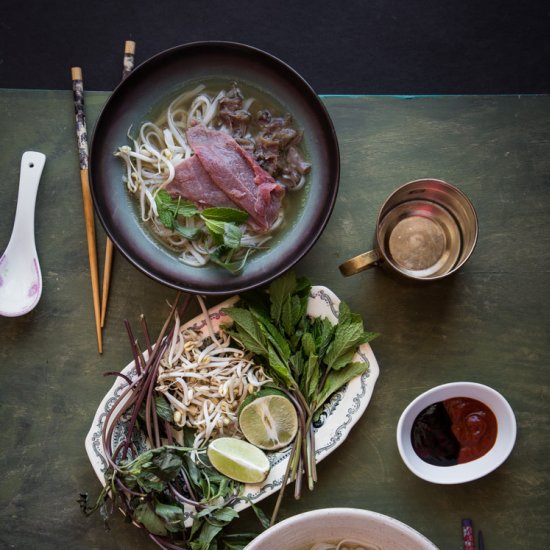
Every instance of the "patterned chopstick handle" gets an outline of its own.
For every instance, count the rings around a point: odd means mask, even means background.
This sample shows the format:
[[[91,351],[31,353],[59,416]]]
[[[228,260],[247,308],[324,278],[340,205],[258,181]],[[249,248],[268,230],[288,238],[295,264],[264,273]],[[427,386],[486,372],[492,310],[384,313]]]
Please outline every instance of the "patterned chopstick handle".
[[[85,111],[84,104],[84,92],[82,76],[82,70],[78,67],[72,67],[72,79],[74,106],[75,111],[77,144],[78,148],[80,169],[84,170],[88,169],[88,146]]]
[[[125,46],[123,63],[123,67],[122,80],[124,80],[132,71],[134,67],[135,41],[125,41]]]
[[[473,531],[473,522],[469,519],[463,519],[461,523],[462,523],[462,530],[463,536],[464,550],[475,550],[475,547]]]

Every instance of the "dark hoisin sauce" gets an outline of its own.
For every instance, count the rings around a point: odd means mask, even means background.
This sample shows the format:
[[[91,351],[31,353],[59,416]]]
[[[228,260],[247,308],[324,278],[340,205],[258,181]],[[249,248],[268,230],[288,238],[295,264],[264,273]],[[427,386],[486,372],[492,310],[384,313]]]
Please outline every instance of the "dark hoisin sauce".
[[[413,423],[411,434],[412,446],[418,456],[427,463],[439,466],[449,466],[466,463],[481,457],[489,451],[495,443],[498,429],[497,421],[493,412],[483,403],[474,399],[461,397],[457,397],[432,404],[421,411]]]

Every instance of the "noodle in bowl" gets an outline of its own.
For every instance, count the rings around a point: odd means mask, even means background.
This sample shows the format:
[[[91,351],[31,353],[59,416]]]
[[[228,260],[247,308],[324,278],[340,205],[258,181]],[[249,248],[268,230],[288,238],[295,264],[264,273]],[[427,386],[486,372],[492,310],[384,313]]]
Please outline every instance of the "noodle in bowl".
[[[312,247],[327,223],[336,199],[339,176],[339,152],[334,129],[324,105],[305,81],[287,65],[266,53],[244,45],[222,42],[205,42],[184,45],[157,55],[136,68],[119,86],[107,102],[95,128],[90,155],[90,184],[96,212],[108,235],[118,249],[132,264],[157,281],[181,290],[214,295],[237,293],[266,283],[289,269]],[[168,191],[173,200],[180,200],[172,187],[178,183],[179,167],[193,157],[200,157],[189,143],[189,130],[198,124],[209,131],[229,136],[258,163],[267,178],[284,190],[277,216],[259,224],[252,213],[246,223],[237,223],[241,247],[230,254],[231,264],[244,263],[243,270],[225,270],[214,250],[221,245],[206,230],[202,215],[178,220],[178,231],[183,225],[184,235],[165,224],[158,211],[158,192]],[[285,150],[282,156],[288,160],[292,156],[295,170],[282,168],[273,170],[259,145],[263,111],[268,111],[275,121],[289,118],[288,132],[295,135],[290,144],[294,151]],[[249,112],[250,118],[242,133],[219,113],[239,94],[243,97],[239,111]],[[202,232],[201,239],[186,238],[193,231]],[[198,209],[214,207],[218,204],[199,204]],[[206,165],[214,183],[219,184]]]
[[[395,519],[375,512],[351,508],[331,508],[311,511],[291,517],[275,525],[260,535],[247,546],[245,550],[278,550],[282,548],[286,550],[425,550],[437,550],[437,547],[417,531]]]

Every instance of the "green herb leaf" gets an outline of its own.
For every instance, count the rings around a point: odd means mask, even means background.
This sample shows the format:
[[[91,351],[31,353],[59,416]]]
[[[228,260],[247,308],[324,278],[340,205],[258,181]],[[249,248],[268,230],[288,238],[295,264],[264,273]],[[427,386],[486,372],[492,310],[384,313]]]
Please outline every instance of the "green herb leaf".
[[[235,249],[239,247],[241,243],[242,234],[242,230],[237,226],[231,223],[224,222],[223,243],[226,247]]]
[[[175,220],[173,224],[173,229],[175,230],[185,238],[189,240],[195,240],[199,238],[204,232],[198,227],[188,227]]]
[[[304,370],[304,358],[301,350],[293,354],[289,359],[289,363],[293,376],[296,380],[300,380],[301,377]]]
[[[368,335],[364,332],[362,319],[360,315],[352,314],[348,305],[341,301],[339,308],[339,316],[338,323],[335,329],[334,338],[327,350],[324,360],[329,369],[338,369],[343,368],[346,364],[345,358],[361,344],[367,341]]]
[[[258,535],[255,533],[243,533],[241,534],[233,534],[225,535],[221,540],[222,545],[222,550],[242,550]]]
[[[340,370],[336,371],[331,371],[328,375],[322,388],[315,400],[315,410],[318,410],[321,405],[334,393],[347,383],[358,375],[362,374],[369,369],[369,362],[352,362]]]
[[[197,540],[191,542],[190,545],[191,550],[210,550],[216,547],[212,545],[214,538],[218,535],[222,528],[222,526],[212,524],[208,522],[204,522],[201,527],[199,535]]]
[[[157,395],[154,399],[155,399],[155,406],[157,414],[160,418],[166,421],[171,422],[173,421],[173,414],[172,409],[165,397],[161,395]]]
[[[136,507],[134,511],[134,519],[140,523],[150,532],[157,535],[164,536],[168,534],[164,521],[156,514],[149,502],[143,502]]]
[[[167,228],[173,230],[174,226],[174,215],[170,210],[162,209],[158,208],[158,212],[159,218],[163,225]]]
[[[237,333],[232,332],[245,348],[252,352],[267,358],[269,354],[265,337],[259,327],[253,315],[250,311],[241,308],[233,307],[228,308],[224,308],[224,312],[232,318],[237,328]]]
[[[302,337],[302,349],[306,355],[312,355],[316,353],[316,347],[314,338],[312,334],[308,332],[305,332]]]
[[[287,339],[281,333],[268,317],[266,317],[259,309],[252,309],[250,310],[258,322],[259,326],[265,328],[264,334],[273,345],[283,360],[287,361],[289,359],[291,352]]]
[[[271,304],[271,317],[276,324],[280,321],[283,305],[289,296],[290,296],[295,292],[296,286],[296,278],[294,272],[290,271],[273,281],[269,288],[269,293]]]
[[[184,529],[184,512],[182,508],[178,506],[159,502],[155,502],[155,514],[164,521],[166,529],[171,532],[177,532]]]
[[[214,220],[239,224],[245,223],[249,219],[249,214],[243,210],[232,208],[220,207],[205,208],[201,213],[201,217],[204,219]]]
[[[212,512],[212,516],[217,520],[221,522],[228,523],[234,519],[239,517],[238,512],[234,508],[230,507],[224,507]]]
[[[284,385],[290,389],[296,388],[297,384],[293,378],[289,367],[286,363],[281,360],[274,347],[268,342],[268,359],[270,368],[277,377]]]
[[[318,390],[318,386],[321,378],[320,364],[318,356],[314,355],[310,355],[307,362],[305,364],[305,372],[303,388],[303,392],[310,401],[313,400]]]

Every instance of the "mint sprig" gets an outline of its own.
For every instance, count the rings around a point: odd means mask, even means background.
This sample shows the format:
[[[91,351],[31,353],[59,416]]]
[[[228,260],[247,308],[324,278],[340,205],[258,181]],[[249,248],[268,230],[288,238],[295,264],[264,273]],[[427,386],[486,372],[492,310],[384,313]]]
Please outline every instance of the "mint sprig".
[[[250,249],[241,259],[234,261],[234,255],[241,246],[243,232],[240,226],[248,220],[250,214],[240,209],[225,207],[212,207],[200,210],[191,202],[180,198],[173,198],[166,190],[160,190],[155,197],[155,201],[159,218],[162,224],[169,229],[177,232],[187,239],[196,240],[204,234],[201,229],[194,227],[188,227],[180,221],[182,218],[199,217],[204,223],[207,231],[211,236],[217,248],[209,257],[212,262],[223,267],[231,273],[237,274],[244,268]]]

